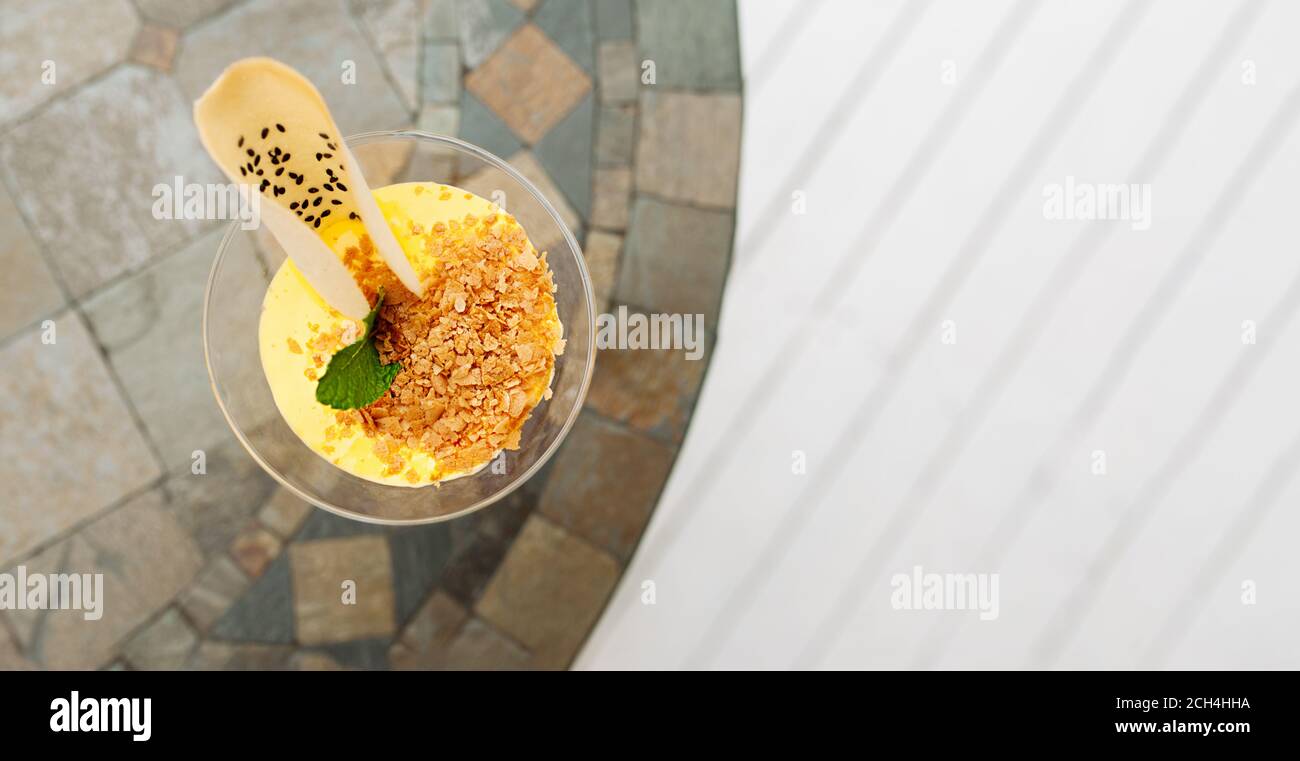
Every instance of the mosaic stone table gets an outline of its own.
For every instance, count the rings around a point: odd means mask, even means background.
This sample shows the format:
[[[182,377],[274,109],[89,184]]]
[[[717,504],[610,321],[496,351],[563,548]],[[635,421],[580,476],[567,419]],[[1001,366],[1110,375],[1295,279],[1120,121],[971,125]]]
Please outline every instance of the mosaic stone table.
[[[192,131],[189,105],[227,62],[244,55],[274,54],[317,82],[346,133],[413,125],[462,137],[506,158],[544,190],[582,239],[601,308],[706,314],[711,345],[731,246],[741,112],[735,7],[730,1],[614,0],[253,0],[0,0],[0,262],[7,291],[0,303],[0,569],[105,573],[105,616],[91,626],[76,612],[0,611],[0,668],[300,668],[563,667],[571,662],[613,590],[647,522],[682,440],[707,363],[676,352],[602,351],[586,408],[558,456],[520,492],[468,518],[424,527],[387,529],[340,519],[297,500],[269,479],[234,441],[210,396],[199,339],[202,286],[221,232],[220,223],[157,221],[149,213],[156,182],[219,180]],[[357,605],[340,605],[340,579],[356,581]],[[203,451],[206,473],[193,473],[194,452]]]

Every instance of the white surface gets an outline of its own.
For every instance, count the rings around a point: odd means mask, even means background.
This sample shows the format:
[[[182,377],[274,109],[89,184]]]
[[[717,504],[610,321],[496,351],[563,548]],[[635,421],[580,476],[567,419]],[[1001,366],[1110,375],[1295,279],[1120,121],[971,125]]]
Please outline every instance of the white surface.
[[[1295,181],[1300,174],[1300,3],[957,0],[808,3],[792,37],[790,3],[741,0],[740,21],[746,96],[737,244],[713,361],[682,453],[639,551],[579,661],[579,667],[874,666],[1300,666],[1297,536],[1300,358],[1300,276]],[[1151,229],[1137,232],[1124,222],[1048,221],[1042,211],[1042,190],[1070,176],[1093,183],[1152,183]],[[999,573],[1000,616],[983,622],[974,611],[897,611],[890,604],[890,578],[917,565],[938,573]],[[792,474],[792,451],[807,452],[807,475]],[[1258,324],[1258,343],[1242,343],[1243,320]],[[945,59],[957,63],[957,84],[941,81]],[[656,605],[640,602],[645,579],[656,584]],[[807,214],[791,213],[794,192],[806,193]],[[1243,61],[1254,61],[1257,84],[1243,84]],[[946,319],[956,323],[956,344],[940,340]],[[1091,471],[1096,449],[1106,452],[1106,474]],[[1246,580],[1256,584],[1256,605],[1241,603]]]

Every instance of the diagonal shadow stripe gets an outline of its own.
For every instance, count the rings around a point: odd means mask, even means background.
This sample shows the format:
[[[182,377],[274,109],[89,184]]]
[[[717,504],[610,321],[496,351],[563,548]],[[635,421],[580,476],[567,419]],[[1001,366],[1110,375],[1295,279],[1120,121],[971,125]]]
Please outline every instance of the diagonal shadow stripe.
[[[811,176],[830,155],[830,148],[847,125],[853,113],[866,101],[866,97],[888,67],[891,60],[910,37],[920,19],[933,0],[922,0],[918,2],[907,3],[881,35],[881,41],[864,63],[825,119],[821,121],[811,141],[798,159],[790,164],[792,168],[783,181],[775,186],[778,190],[760,212],[754,225],[748,232],[741,235],[735,248],[736,272],[743,271],[758,255],[750,253],[757,243],[766,239],[783,216],[781,212],[786,201],[779,190],[796,186],[802,177]]]
[[[1300,436],[1297,436],[1272,465],[1236,518],[1199,568],[1184,594],[1157,634],[1149,643],[1145,653],[1144,662],[1153,666],[1164,662],[1166,658],[1184,638],[1203,610],[1213,584],[1222,578],[1234,561],[1240,556],[1295,475],[1300,466]]]
[[[1092,261],[1095,255],[1116,230],[1115,226],[1093,225],[1084,229],[1055,267],[1029,307],[1017,322],[1020,327],[978,383],[970,404],[963,409],[910,488],[904,501],[904,511],[918,519],[963,453],[970,438],[979,428],[1046,329],[1073,283]],[[1156,133],[1129,173],[1130,177],[1149,178],[1157,174],[1206,99],[1215,81],[1214,72],[1221,68],[1257,19],[1265,3],[1249,0],[1240,5],[1208,53],[1199,61],[1186,85],[1162,121]],[[932,635],[920,652],[922,664],[931,662],[934,656]],[[951,619],[941,619],[934,629],[956,628]]]
[[[1042,663],[1055,662],[1088,613],[1114,569],[1178,477],[1196,456],[1238,400],[1259,366],[1267,358],[1282,331],[1289,325],[1300,302],[1300,274],[1296,275],[1278,303],[1268,313],[1265,324],[1278,327],[1267,332],[1253,350],[1244,353],[1224,376],[1192,426],[1178,442],[1153,476],[1144,484],[1107,537],[1101,549],[1089,564],[1085,577],[1062,603],[1039,637],[1035,650]],[[1210,214],[1231,217],[1256,176],[1286,136],[1300,108],[1300,86],[1296,86],[1241,169],[1245,179],[1236,189],[1237,199]],[[1220,222],[1210,238],[1222,230],[1224,223]],[[1211,240],[1207,240],[1200,248],[1208,250]]]
[[[1001,227],[1016,198],[1020,196],[1039,163],[1044,160],[1091,95],[1151,4],[1146,1],[1125,5],[1054,104],[1047,117],[994,194],[991,201],[895,347],[878,382],[859,405],[835,441],[831,451],[844,453],[840,461],[826,468],[830,476],[815,483],[807,497],[795,500],[736,590],[761,590],[782,564],[806,526],[810,526],[840,474],[849,470],[857,450],[924,343],[923,336],[938,320],[945,305],[956,295]],[[846,586],[801,653],[797,665],[812,665],[820,662],[846,617],[855,614],[861,599],[856,597],[852,586]],[[697,662],[714,656],[755,597],[754,591],[745,596],[735,590],[713,620],[696,652]],[[897,510],[855,571],[855,578],[866,574],[906,522]],[[801,503],[809,506],[801,511],[794,508]]]
[[[982,567],[993,567],[1015,542],[1036,506],[1042,504],[1053,488],[1050,475],[1053,463],[1061,459],[1077,437],[1091,429],[1090,423],[1103,413],[1109,400],[1109,391],[1120,384],[1135,360],[1146,339],[1161,322],[1165,312],[1197,269],[1207,253],[1210,244],[1233,214],[1254,178],[1291,124],[1300,101],[1300,88],[1288,96],[1232,175],[1210,211],[1205,214],[1187,246],[1158,285],[1156,291],[1143,307],[1111,354],[1104,369],[1034,470],[1011,510],[1000,521],[984,554]]]
[[[799,363],[812,344],[806,340],[808,323],[825,319],[842,294],[843,283],[856,280],[871,255],[910,201],[913,193],[951,137],[958,132],[965,119],[1040,5],[1033,0],[1020,0],[1005,16],[975,60],[983,66],[984,76],[967,78],[969,86],[960,90],[938,118],[929,127],[923,139],[894,180],[852,246],[848,247],[813,300],[813,313],[785,338],[779,349],[771,354],[767,366],[754,377],[764,378],[763,383],[752,383],[725,429],[728,435],[719,439],[702,461],[710,464],[709,468],[699,470],[683,492],[701,503],[739,450],[729,442],[745,439],[752,434],[764,407],[774,397],[768,390],[782,384]],[[680,538],[689,522],[691,514],[682,510],[670,513],[657,510],[655,547],[659,550],[648,562],[653,566],[666,555]],[[643,541],[643,552],[649,552],[649,545]]]
[[[793,4],[779,26],[780,30],[773,40],[768,43],[757,57],[755,65],[745,80],[746,94],[751,98],[763,85],[774,70],[778,68],[796,46],[793,42],[810,22],[825,5],[825,0],[807,0]]]

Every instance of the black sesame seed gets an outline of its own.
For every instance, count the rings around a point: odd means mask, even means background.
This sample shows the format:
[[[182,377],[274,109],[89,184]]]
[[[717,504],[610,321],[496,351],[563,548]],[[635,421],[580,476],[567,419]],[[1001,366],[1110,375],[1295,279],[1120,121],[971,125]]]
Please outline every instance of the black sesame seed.
[[[300,210],[295,213],[300,217],[302,217],[303,213],[304,212]]]
[[[254,159],[254,163],[253,161],[254,166],[259,166],[260,162],[261,155],[259,153]]]
[[[295,201],[290,203],[290,208],[291,210],[295,210],[299,207],[299,203]]]
[[[303,182],[303,177],[301,174],[296,177],[296,185],[301,185]]]
[[[261,169],[257,169],[255,173],[258,176],[263,176],[264,172]]]
[[[246,166],[248,170],[250,172],[254,170],[254,166],[252,162],[247,162]]]
[[[284,194],[286,192],[285,188],[278,186],[274,186],[274,194],[277,196]]]
[[[317,196],[311,205],[314,207],[320,206],[323,200],[323,197]]]
[[[264,127],[261,131],[261,139],[265,139],[269,133],[269,129]]]
[[[319,189],[315,187],[310,187],[306,190],[309,194],[313,194],[319,192]]]
[[[327,143],[327,147],[331,149],[332,150],[337,150],[337,145],[333,143]]]
[[[284,153],[281,160],[286,162],[291,158],[291,154],[287,153]]]
[[[322,155],[326,158],[331,158],[334,156],[330,153],[325,153]]]
[[[275,174],[278,177],[282,175],[284,171],[284,167],[280,167],[276,169]]]
[[[311,221],[315,218],[314,215],[308,215],[304,217],[305,222],[306,221]]]
[[[316,160],[319,161],[322,159],[322,153],[318,152],[315,155]]]
[[[269,180],[265,179],[264,178],[259,188],[260,191],[264,191],[270,184]]]
[[[336,182],[335,184],[338,190],[346,192],[348,189],[344,184],[340,182]]]
[[[314,221],[313,226],[315,228],[319,228],[321,221],[319,218]]]
[[[277,130],[282,133],[286,131],[284,126],[278,123],[275,125]]]
[[[253,149],[249,148],[250,149],[246,149],[246,152],[249,157],[251,157],[255,155],[255,151]]]
[[[322,219],[327,216],[332,212],[328,209],[323,211],[320,214],[320,218],[323,218]]]
[[[329,136],[326,134],[322,132],[323,133],[318,133],[320,137],[324,139],[329,140]]]
[[[247,175],[247,171],[245,167],[241,166],[241,168],[240,166],[241,176],[245,176]]]
[[[242,148],[244,144],[244,140],[243,136],[240,136],[238,142],[238,147]]]
[[[342,205],[342,201],[341,201],[337,199],[331,199],[331,203],[334,205]]]
[[[354,220],[359,218],[355,212],[350,212],[349,215],[349,219],[353,219]]]
[[[333,185],[329,183],[324,183],[322,187],[326,190],[333,191],[334,189]]]

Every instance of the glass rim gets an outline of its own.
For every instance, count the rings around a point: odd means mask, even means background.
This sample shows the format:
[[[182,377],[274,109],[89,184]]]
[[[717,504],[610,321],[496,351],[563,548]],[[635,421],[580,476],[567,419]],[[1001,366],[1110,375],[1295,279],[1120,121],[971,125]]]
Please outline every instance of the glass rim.
[[[431,524],[463,517],[482,509],[506,497],[527,483],[554,456],[581,414],[593,374],[596,360],[595,297],[583,252],[572,232],[549,200],[534,184],[503,159],[480,147],[454,137],[412,129],[364,131],[344,138],[349,149],[393,137],[438,142],[475,157],[502,171],[530,193],[541,205],[559,229],[575,260],[586,297],[587,347],[589,359],[582,377],[575,402],[554,439],[522,475],[503,488],[463,509],[443,515],[412,519],[383,518],[354,512],[307,493],[290,482],[255,449],[240,426],[235,422],[221,396],[210,355],[209,336],[209,309],[218,273],[234,236],[241,231],[239,220],[232,220],[218,245],[208,276],[204,291],[201,328],[204,359],[211,390],[222,415],[242,447],[267,474],[297,497],[315,506],[345,518],[371,524],[390,526],[410,526]],[[378,484],[382,486],[418,491],[434,484],[416,488]],[[565,341],[569,340],[570,331],[565,329]],[[357,478],[354,474],[343,472],[350,477]]]

